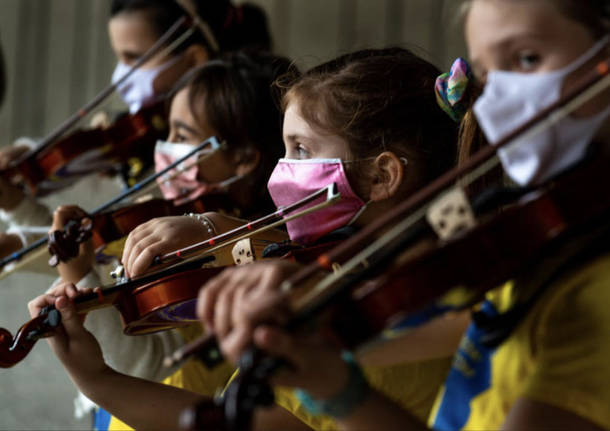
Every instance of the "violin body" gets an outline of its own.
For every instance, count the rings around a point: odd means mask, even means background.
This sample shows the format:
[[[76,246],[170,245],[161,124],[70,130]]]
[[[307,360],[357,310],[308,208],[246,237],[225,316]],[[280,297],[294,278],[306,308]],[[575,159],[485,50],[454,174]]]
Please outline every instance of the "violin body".
[[[165,119],[165,108],[163,102],[151,106],[143,108],[135,114],[122,114],[109,128],[97,128],[86,130],[78,130],[57,140],[51,145],[39,152],[35,151],[30,152],[10,167],[2,172],[3,177],[9,180],[16,178],[23,181],[33,195],[43,195],[71,184],[78,178],[91,173],[110,170],[132,158],[137,158],[148,162],[152,161],[153,151],[156,141],[167,136],[167,123]]]
[[[202,213],[208,211],[234,213],[234,204],[227,194],[208,194],[186,203],[179,205],[174,205],[172,201],[161,199],[153,199],[133,204],[110,211],[104,212],[93,216],[92,236],[95,249],[97,250],[110,243],[126,236],[139,225],[155,218],[182,215],[186,213]]]
[[[480,301],[486,292],[510,280],[525,274],[538,260],[571,239],[571,235],[580,233],[610,218],[610,194],[606,191],[610,180],[610,158],[605,154],[576,166],[542,187],[526,194],[518,201],[495,214],[482,218],[476,226],[449,239],[427,247],[424,251],[395,264],[389,271],[351,291],[348,301],[344,301],[333,314],[334,327],[347,347],[357,346],[364,340],[369,339],[414,313],[432,307],[466,308]],[[357,324],[352,318],[347,322],[343,316],[359,316]]]

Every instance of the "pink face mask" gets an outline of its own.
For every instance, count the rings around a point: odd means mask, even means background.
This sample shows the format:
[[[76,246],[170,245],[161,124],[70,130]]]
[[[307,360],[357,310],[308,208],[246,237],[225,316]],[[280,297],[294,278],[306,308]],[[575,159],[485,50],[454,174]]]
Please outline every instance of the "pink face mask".
[[[198,159],[201,155],[215,151],[219,147],[211,141],[209,149],[207,147],[198,153],[187,159],[177,166],[178,175],[174,176],[177,170],[172,170],[157,179],[160,188],[164,198],[170,200],[174,200],[177,205],[197,198],[202,195],[216,190],[216,185],[208,184],[198,179],[199,166]],[[166,141],[158,141],[155,147],[154,155],[155,161],[155,171],[159,172],[193,150],[193,146],[189,144],[165,142]]]
[[[280,159],[271,176],[268,183],[268,190],[274,202],[277,207],[289,205],[302,199],[316,191],[334,182],[336,183],[341,197],[338,203],[288,222],[287,227],[291,240],[304,244],[309,244],[323,236],[339,228],[349,224],[363,211],[365,204],[353,191],[347,179],[342,161],[338,159]],[[299,210],[313,206],[322,202],[322,198]]]

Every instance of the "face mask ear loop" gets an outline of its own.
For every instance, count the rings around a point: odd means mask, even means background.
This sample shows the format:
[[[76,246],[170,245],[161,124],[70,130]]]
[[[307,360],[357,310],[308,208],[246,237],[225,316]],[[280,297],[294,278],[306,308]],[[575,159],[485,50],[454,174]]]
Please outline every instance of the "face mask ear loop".
[[[358,211],[350,220],[347,224],[349,226],[353,224],[362,214],[373,201],[372,200],[368,200]]]

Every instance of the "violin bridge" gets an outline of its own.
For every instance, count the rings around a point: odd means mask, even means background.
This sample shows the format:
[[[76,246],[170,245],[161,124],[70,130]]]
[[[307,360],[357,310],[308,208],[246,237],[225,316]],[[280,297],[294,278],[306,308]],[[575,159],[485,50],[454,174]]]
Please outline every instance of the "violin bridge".
[[[467,196],[463,189],[458,187],[451,190],[444,194],[432,203],[429,207],[426,216],[428,222],[441,240],[446,240],[460,232],[471,228],[476,225],[476,220],[471,206]]]
[[[250,263],[255,261],[255,254],[253,248],[252,243],[250,238],[246,238],[241,240],[236,243],[232,250],[232,254],[235,265],[241,265]]]

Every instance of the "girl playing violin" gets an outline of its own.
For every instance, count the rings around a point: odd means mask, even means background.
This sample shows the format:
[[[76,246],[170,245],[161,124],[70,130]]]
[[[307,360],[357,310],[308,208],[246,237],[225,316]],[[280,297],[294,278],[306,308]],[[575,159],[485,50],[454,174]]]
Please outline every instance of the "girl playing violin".
[[[212,30],[213,41],[206,39],[198,30],[179,44],[171,53],[161,52],[144,64],[119,86],[118,92],[132,113],[160,101],[172,88],[181,76],[194,67],[201,65],[221,52],[227,52],[247,47],[269,49],[271,41],[264,14],[257,6],[245,5],[237,7],[227,0],[210,2],[197,0],[194,2],[196,11]],[[108,23],[108,31],[111,45],[118,62],[111,81],[116,82],[185,12],[175,1],[157,0],[113,0],[110,9],[110,19]],[[0,257],[4,257],[30,244],[41,236],[41,227],[50,225],[53,219],[46,206],[27,194],[20,188],[0,179],[0,218],[10,226],[7,232],[0,234]],[[20,139],[16,144],[0,151],[0,169],[4,169],[33,147],[33,143],[26,145],[27,139]],[[96,122],[108,125],[110,120],[97,116]]]
[[[282,121],[270,87],[278,76],[286,74],[290,68],[289,61],[264,53],[254,54],[235,53],[209,62],[187,74],[174,88],[169,117],[170,131],[167,142],[158,142],[156,152],[156,168],[162,168],[182,151],[188,150],[211,136],[219,136],[222,141],[221,147],[202,149],[203,158],[194,157],[194,165],[176,177],[180,186],[161,180],[161,189],[166,199],[187,195],[191,200],[212,193],[224,193],[233,203],[236,214],[252,218],[272,211],[273,204],[263,185],[282,152],[280,125]],[[128,374],[154,380],[162,380],[177,369],[162,367],[162,358],[187,340],[199,333],[194,329],[171,331],[135,337],[123,336],[119,315],[111,308],[91,315],[87,320],[86,327],[98,337],[108,361],[117,369]],[[62,281],[76,284],[81,288],[93,287],[103,284],[98,268],[94,268],[94,251],[90,240],[80,246],[81,251],[78,257],[58,266]],[[73,206],[63,206],[55,212],[53,229],[61,229],[68,220],[85,216],[83,211]],[[205,382],[199,391],[212,395],[217,385],[225,382],[230,369],[226,367],[207,377],[213,384]],[[203,226],[198,217],[166,217],[168,225],[199,227]],[[189,237],[176,239],[178,245],[209,238],[210,232],[192,232]],[[193,371],[194,365],[188,365],[187,370],[200,376],[205,375],[205,369]],[[271,240],[278,241],[285,237],[282,232],[270,235]],[[55,294],[63,291],[65,285],[59,285],[48,293]],[[170,383],[180,382],[183,378],[181,373],[171,378]],[[146,224],[156,229],[157,221]],[[163,232],[172,238],[173,232]]]
[[[610,429],[610,369],[608,336],[610,323],[607,306],[610,301],[610,259],[606,216],[603,226],[589,226],[590,231],[578,235],[540,259],[526,276],[517,276],[514,281],[489,293],[462,339],[453,364],[428,421],[429,428],[441,430],[472,429],[586,429],[591,430]],[[465,3],[465,29],[469,52],[476,75],[486,86],[474,109],[488,139],[493,143],[558,99],[599,62],[609,58],[609,3],[605,1],[547,1],[473,0]],[[251,342],[274,355],[288,359],[294,370],[278,376],[280,382],[303,388],[310,409],[334,414],[343,430],[428,429],[427,424],[363,382],[362,373],[351,355],[342,358],[329,347],[309,346],[273,326],[256,326],[259,321],[278,314],[268,285],[233,291],[234,302],[211,301],[209,290],[202,290],[201,313],[206,326],[220,334],[225,352],[235,358]],[[607,89],[547,131],[521,141],[499,154],[504,170],[517,184],[535,186],[582,160],[591,151],[606,158],[610,149],[610,93]],[[408,347],[408,337],[396,341],[398,349]],[[323,359],[326,371],[317,366]],[[360,389],[346,393],[347,387]]]
[[[310,244],[345,226],[357,229],[377,217],[422,185],[455,164],[457,125],[438,107],[434,94],[434,85],[439,72],[434,66],[403,49],[361,51],[341,57],[310,70],[289,89],[283,100],[285,116],[283,132],[286,158],[279,161],[269,181],[269,191],[277,206],[296,200],[313,189],[332,181],[337,183],[342,196],[340,205],[287,226],[292,241]],[[111,369],[104,363],[97,342],[74,317],[74,310],[63,294],[73,297],[77,292],[71,287],[65,287],[63,291],[39,297],[30,303],[30,312],[35,315],[44,304],[56,303],[67,321],[63,332],[51,340],[53,348],[81,390],[93,400],[132,426],[139,428],[173,428],[181,407],[195,399],[195,395],[127,377]],[[420,364],[416,367],[400,364],[390,368],[371,368],[370,377],[375,384],[407,404],[422,417],[431,409],[435,387],[440,384],[448,366],[446,358]],[[130,274],[143,273],[154,256],[175,247],[174,238],[193,235],[193,226],[176,228],[169,239],[162,236],[169,223],[139,234],[138,229],[131,234],[122,260]],[[278,413],[276,409],[262,413],[257,419],[257,426],[269,428],[275,425],[287,430],[286,416],[277,424]],[[243,282],[250,286],[265,277],[265,266],[252,266],[240,272]],[[237,281],[233,276],[223,276],[229,289],[217,302],[228,304]],[[206,214],[216,227],[230,225],[221,215]],[[393,385],[400,377],[410,380],[420,379],[410,388]],[[222,331],[223,322],[219,321],[213,331]],[[407,395],[418,392],[417,401]],[[205,234],[206,226],[200,226],[200,235]],[[119,387],[126,389],[118,393],[112,391]],[[284,404],[291,402],[286,395]],[[83,367],[83,361],[92,366]]]

